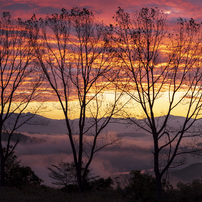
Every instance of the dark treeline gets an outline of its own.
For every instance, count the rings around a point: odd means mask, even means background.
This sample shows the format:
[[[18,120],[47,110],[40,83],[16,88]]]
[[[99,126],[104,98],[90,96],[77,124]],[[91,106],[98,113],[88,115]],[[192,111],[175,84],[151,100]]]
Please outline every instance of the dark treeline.
[[[186,144],[185,139],[198,138],[201,134],[201,129],[195,127],[195,123],[200,116],[201,110],[201,28],[193,19],[187,20],[179,18],[173,28],[167,26],[167,16],[159,8],[143,8],[132,15],[119,8],[114,17],[114,24],[107,25],[101,22],[97,21],[93,13],[87,9],[74,8],[69,12],[62,8],[60,15],[56,13],[41,19],[34,15],[26,21],[12,19],[9,13],[4,12],[0,22],[0,97],[1,103],[0,126],[1,186],[6,185],[6,163],[14,151],[18,143],[11,145],[11,139],[15,131],[21,126],[29,122],[32,116],[25,117],[24,113],[32,101],[44,101],[44,95],[51,96],[59,102],[66,121],[67,137],[72,149],[73,164],[67,164],[74,175],[74,181],[77,185],[79,192],[84,192],[88,186],[90,166],[96,153],[102,149],[115,143],[119,139],[115,137],[105,137],[102,133],[113,117],[123,117],[127,122],[143,129],[153,137],[153,165],[155,177],[154,181],[155,187],[156,201],[162,201],[162,195],[165,191],[164,179],[169,169],[180,165],[184,163],[179,157],[184,154],[200,154],[201,149],[199,144]],[[183,105],[185,119],[176,127],[169,124],[173,112]],[[161,120],[155,117],[159,115],[156,108],[159,100],[166,95],[166,101]],[[78,126],[73,125],[71,118],[73,114],[78,114]],[[141,122],[137,122],[131,117],[144,118]],[[2,139],[3,134],[7,134],[8,138],[4,143]],[[105,98],[107,90],[110,94],[110,99]],[[33,110],[34,114],[38,113],[39,108]],[[75,107],[71,104],[73,100],[77,103]],[[87,138],[86,134],[91,134],[91,139]],[[128,111],[128,106],[134,106]]]

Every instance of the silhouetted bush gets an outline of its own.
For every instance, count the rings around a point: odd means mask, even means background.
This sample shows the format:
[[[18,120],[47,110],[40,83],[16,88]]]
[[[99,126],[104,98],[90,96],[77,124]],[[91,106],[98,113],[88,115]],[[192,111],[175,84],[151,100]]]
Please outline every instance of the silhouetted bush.
[[[109,176],[107,179],[101,178],[96,179],[89,182],[89,189],[92,190],[107,190],[112,189],[113,181]]]
[[[53,167],[48,167],[49,172],[50,170],[49,177],[55,180],[51,183],[57,185],[62,188],[63,191],[71,192],[78,191],[77,181],[76,168],[74,162],[69,163],[69,162],[60,161],[58,164],[59,165],[50,165]],[[89,182],[95,177],[90,177],[89,172],[90,174],[90,170],[87,170],[87,176],[86,176],[84,184],[85,184],[85,190],[89,190],[90,185]],[[82,167],[82,172],[83,174],[84,170]]]
[[[197,202],[202,201],[202,179],[195,179],[197,180],[194,180],[190,183],[185,183],[179,182],[177,185],[177,189],[173,190],[174,194],[173,194],[176,200],[180,202]]]
[[[69,184],[65,186],[60,189],[64,192],[71,193],[78,192],[78,188],[77,184]]]
[[[129,185],[124,188],[123,191],[124,196],[134,201],[151,201],[149,202],[155,201],[155,182],[155,178],[147,174],[141,174],[140,171],[132,171],[131,174],[132,176],[130,180],[129,181]]]
[[[9,156],[5,164],[5,172],[6,176],[5,177],[6,185],[11,186],[19,187],[31,185],[40,185],[42,181],[34,172],[30,167],[26,166],[27,167],[21,166],[20,167],[20,162],[15,154],[15,151],[12,151]]]
[[[129,181],[129,185],[126,186],[122,191],[124,196],[132,200],[133,201],[140,201],[147,202],[145,201],[151,202],[156,201],[156,179],[152,176],[148,174],[143,174],[139,171],[132,171],[131,174],[132,176]],[[172,190],[172,186],[170,185],[168,181],[164,180],[163,179],[162,184],[163,194]]]
[[[19,187],[21,187],[31,185],[40,185],[42,181],[34,172],[30,167],[26,166],[27,167],[21,166],[17,166],[11,169],[9,174],[8,181],[7,183],[12,186]]]
[[[61,190],[67,192],[76,192],[78,191],[77,184],[76,175],[75,171],[76,172],[74,163],[70,163],[61,161],[61,162],[58,163],[58,165],[52,165],[51,169],[49,166],[48,170],[50,171],[49,176],[50,177],[54,180],[52,183],[61,187],[62,187]],[[85,185],[85,191],[86,191],[107,190],[112,189],[113,180],[110,177],[106,179],[102,178],[95,177],[91,175],[90,170],[88,170],[88,174],[86,178]]]

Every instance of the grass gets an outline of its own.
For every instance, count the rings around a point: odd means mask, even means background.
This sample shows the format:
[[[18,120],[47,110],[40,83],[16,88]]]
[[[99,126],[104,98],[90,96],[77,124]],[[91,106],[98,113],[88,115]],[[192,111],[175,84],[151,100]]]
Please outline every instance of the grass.
[[[60,190],[42,186],[38,186],[40,187],[26,187],[22,189],[20,189],[12,187],[1,187],[0,190],[0,201],[3,202],[56,202],[126,202],[127,200],[118,192],[114,190],[97,191],[93,192],[87,192],[82,194],[78,193],[67,193],[63,192]]]

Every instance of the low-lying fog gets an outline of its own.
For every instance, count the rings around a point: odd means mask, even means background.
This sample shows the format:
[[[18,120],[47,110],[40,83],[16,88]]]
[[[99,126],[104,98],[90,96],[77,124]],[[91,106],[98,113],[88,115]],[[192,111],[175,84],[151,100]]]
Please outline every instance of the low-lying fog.
[[[119,140],[114,144],[109,146],[98,152],[95,156],[91,166],[92,171],[96,176],[105,177],[114,176],[119,173],[129,172],[132,170],[151,170],[153,167],[152,140],[151,135],[146,133],[144,130],[138,128],[127,124],[119,123],[113,123],[108,125],[100,137],[118,137]],[[69,142],[68,137],[65,133],[65,125],[63,120],[45,120],[42,125],[35,126],[31,125],[24,126],[18,131],[28,137],[21,140],[16,149],[16,154],[21,161],[21,165],[30,166],[35,172],[44,182],[44,184],[51,186],[52,179],[50,179],[48,175],[49,171],[47,168],[52,164],[56,165],[59,161],[72,162],[71,148]],[[202,159],[191,159],[191,163],[199,161]],[[93,136],[88,136],[89,140]]]

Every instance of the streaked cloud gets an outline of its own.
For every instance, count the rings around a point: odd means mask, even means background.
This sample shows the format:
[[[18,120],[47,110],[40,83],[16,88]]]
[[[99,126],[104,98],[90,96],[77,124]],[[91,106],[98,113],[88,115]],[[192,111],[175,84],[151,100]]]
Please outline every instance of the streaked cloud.
[[[163,10],[169,15],[169,19],[173,20],[179,17],[186,18],[193,18],[199,21],[202,21],[201,12],[202,8],[202,4],[201,0],[167,0],[169,1],[164,0],[160,0],[156,1],[150,0],[143,1],[137,0],[138,1],[127,0],[123,1],[119,0],[110,0],[112,1],[105,0],[99,1],[101,0],[93,0],[95,1],[87,0],[77,0],[73,1],[67,0],[62,0],[59,2],[55,0],[49,0],[51,1],[46,0],[42,1],[36,0],[32,2],[25,0],[24,1],[10,0],[6,1],[1,1],[0,10],[1,12],[6,11],[10,11],[15,17],[28,18],[34,13],[40,15],[38,16],[43,16],[47,14],[51,14],[56,12],[60,12],[61,8],[65,8],[65,9],[69,10],[74,7],[79,7],[83,8],[83,7],[87,8],[95,13],[97,17],[106,21],[111,21],[114,14],[119,6],[123,8],[129,12],[133,11],[138,10],[143,7],[158,7]]]

